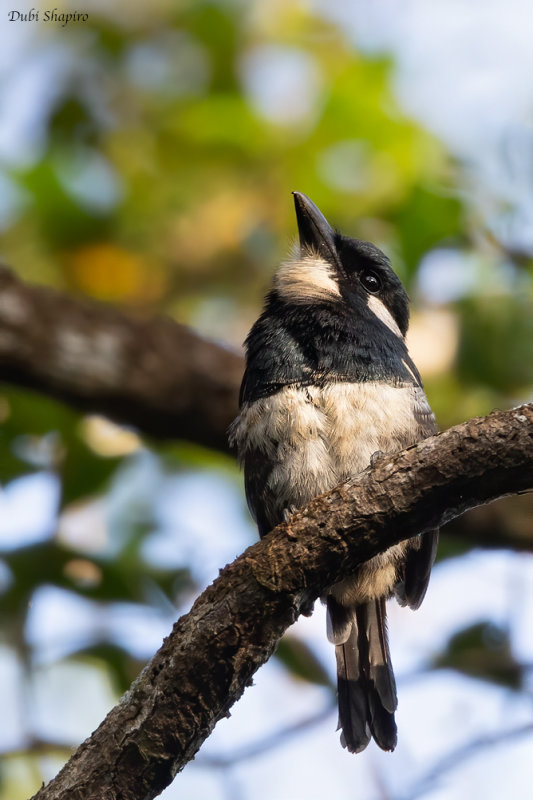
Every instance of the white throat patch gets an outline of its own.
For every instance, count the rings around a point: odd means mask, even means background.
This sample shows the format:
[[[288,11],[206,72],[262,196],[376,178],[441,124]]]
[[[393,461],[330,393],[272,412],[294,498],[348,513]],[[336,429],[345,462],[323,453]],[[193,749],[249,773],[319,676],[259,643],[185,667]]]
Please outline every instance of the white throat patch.
[[[382,301],[375,296],[369,294],[367,306],[374,313],[376,317],[388,327],[394,334],[400,338],[404,338],[396,322]]]
[[[330,300],[341,297],[338,284],[335,278],[334,271],[329,263],[317,255],[305,255],[283,263],[276,274],[274,280],[274,285],[280,297],[284,300],[291,303],[306,303],[316,301]]]

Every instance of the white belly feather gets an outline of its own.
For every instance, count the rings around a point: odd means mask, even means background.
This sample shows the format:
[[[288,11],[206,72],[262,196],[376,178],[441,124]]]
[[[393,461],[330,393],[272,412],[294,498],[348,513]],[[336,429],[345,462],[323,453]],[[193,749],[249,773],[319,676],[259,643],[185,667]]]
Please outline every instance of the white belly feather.
[[[333,488],[366,468],[377,451],[392,453],[417,442],[424,435],[414,411],[426,402],[422,389],[413,385],[401,386],[371,382],[356,383],[338,382],[322,387],[286,387],[275,394],[244,405],[231,430],[231,440],[237,447],[242,461],[249,450],[264,454],[272,466],[265,487],[280,520],[285,509],[292,511],[305,505],[314,497]],[[401,543],[363,565],[354,577],[335,585],[330,591],[342,605],[361,602],[391,593],[396,579],[396,564],[405,551],[406,543]]]

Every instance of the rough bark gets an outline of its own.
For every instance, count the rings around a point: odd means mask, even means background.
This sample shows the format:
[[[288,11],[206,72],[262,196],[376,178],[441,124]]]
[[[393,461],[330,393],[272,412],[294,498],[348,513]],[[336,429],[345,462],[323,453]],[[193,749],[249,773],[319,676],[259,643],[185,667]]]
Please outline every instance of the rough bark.
[[[330,493],[323,495],[240,556],[198,599],[189,614],[180,619],[158,653],[94,734],[82,745],[56,778],[34,796],[40,800],[129,800],[155,797],[194,755],[215,726],[251,682],[254,671],[270,657],[281,635],[311,600],[320,595],[328,585],[349,574],[360,563],[410,535],[437,527],[469,509],[507,494],[533,489],[533,404],[467,422],[393,456],[379,458],[368,470]]]
[[[81,410],[102,414],[122,424],[131,425],[150,436],[183,439],[224,451],[228,449],[227,429],[237,412],[238,391],[243,369],[243,358],[228,349],[202,338],[183,326],[167,318],[140,319],[103,304],[75,298],[50,289],[26,284],[4,267],[0,267],[0,380],[40,391],[60,399]]]

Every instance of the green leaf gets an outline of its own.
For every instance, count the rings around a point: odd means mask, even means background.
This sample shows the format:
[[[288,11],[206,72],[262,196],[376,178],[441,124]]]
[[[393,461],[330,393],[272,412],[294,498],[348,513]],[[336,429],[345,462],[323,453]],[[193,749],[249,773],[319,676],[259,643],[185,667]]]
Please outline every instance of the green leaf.
[[[451,668],[470,676],[517,689],[522,688],[524,668],[513,656],[509,634],[507,630],[496,625],[489,621],[483,621],[475,624],[456,633],[451,637],[443,651],[434,660],[434,667],[439,668]]]
[[[507,395],[524,390],[533,383],[533,302],[528,298],[502,294],[498,296],[482,296],[465,300],[461,305],[461,332],[458,359],[458,372],[461,379],[467,384],[479,383]]]
[[[402,257],[411,277],[415,272],[422,258],[427,252],[443,242],[451,243],[463,235],[464,225],[462,204],[457,197],[443,191],[445,187],[432,189],[426,184],[417,184],[413,189],[397,212],[390,217],[396,226]]]
[[[156,588],[169,603],[176,603],[184,591],[189,591],[193,582],[188,569],[164,569],[153,567],[131,553],[109,560],[89,556],[64,546],[55,540],[19,548],[3,554],[2,558],[12,572],[14,579],[2,596],[1,615],[18,615],[27,608],[33,594],[41,586],[50,585],[70,591],[99,602],[127,602],[143,604],[153,600]],[[86,572],[89,576],[88,580],[83,576]]]
[[[93,495],[103,490],[122,459],[117,457],[103,457],[94,452],[86,443],[80,432],[80,414],[64,405],[43,395],[24,390],[11,388],[2,390],[1,395],[9,405],[9,414],[0,428],[0,480],[4,482],[39,469],[47,468],[56,471],[61,479],[62,491],[62,506],[85,497]]]
[[[79,203],[63,186],[58,176],[54,161],[52,158],[38,163],[24,173],[20,172],[18,178],[21,186],[28,192],[32,199],[32,214],[35,221],[39,224],[41,233],[47,244],[55,248],[69,248],[81,243],[107,238],[112,227],[110,218],[105,214],[90,211]]]
[[[332,688],[334,687],[327,672],[320,661],[309,646],[300,639],[287,633],[280,641],[275,654],[277,659],[285,665],[293,676],[305,681]]]

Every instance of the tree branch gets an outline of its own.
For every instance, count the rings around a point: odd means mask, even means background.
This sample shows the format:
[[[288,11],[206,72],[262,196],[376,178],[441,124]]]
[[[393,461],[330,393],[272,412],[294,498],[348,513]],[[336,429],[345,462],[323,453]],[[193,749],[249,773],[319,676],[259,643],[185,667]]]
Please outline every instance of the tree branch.
[[[0,266],[0,379],[5,382],[34,389],[55,397],[81,410],[102,414],[122,424],[131,425],[152,436],[183,439],[224,451],[228,449],[227,428],[236,415],[238,392],[243,370],[243,359],[230,350],[201,338],[185,327],[167,318],[138,319],[103,304],[77,299],[47,288],[25,284],[6,268]]]
[[[378,458],[371,468],[335,490],[320,497],[245,552],[198,598],[189,614],[180,619],[156,655],[93,735],[82,745],[56,778],[34,796],[36,800],[127,800],[155,797],[190,760],[215,726],[251,682],[254,673],[271,655],[281,635],[311,600],[322,594],[329,585],[352,572],[358,564],[410,535],[437,527],[473,507],[507,494],[533,489],[533,404],[506,412],[497,412],[485,418],[471,420],[393,456]]]

